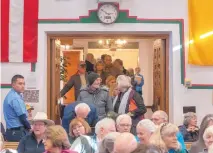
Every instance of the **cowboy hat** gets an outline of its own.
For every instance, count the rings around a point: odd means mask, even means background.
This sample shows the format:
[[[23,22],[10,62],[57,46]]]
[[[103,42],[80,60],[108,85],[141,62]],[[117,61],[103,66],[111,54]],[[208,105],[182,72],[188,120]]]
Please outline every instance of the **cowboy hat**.
[[[48,126],[56,124],[53,122],[55,121],[50,120],[47,118],[47,114],[43,112],[37,112],[34,118],[32,120],[28,121],[32,124],[37,121],[40,121],[46,123]]]

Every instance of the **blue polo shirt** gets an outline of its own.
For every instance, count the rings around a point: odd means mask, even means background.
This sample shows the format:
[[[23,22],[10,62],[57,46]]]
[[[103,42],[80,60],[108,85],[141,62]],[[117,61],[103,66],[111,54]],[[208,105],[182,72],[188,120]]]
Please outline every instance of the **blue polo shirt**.
[[[17,92],[13,89],[11,89],[7,95],[4,100],[3,106],[3,110],[4,116],[6,123],[6,127],[7,129],[19,127],[24,126],[20,121],[19,116],[26,114],[27,117],[27,112],[25,104],[22,96]]]

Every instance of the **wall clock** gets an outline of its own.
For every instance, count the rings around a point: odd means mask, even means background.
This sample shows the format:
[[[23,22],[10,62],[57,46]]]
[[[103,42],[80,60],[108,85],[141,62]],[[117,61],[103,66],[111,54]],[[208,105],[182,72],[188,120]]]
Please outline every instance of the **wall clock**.
[[[117,6],[112,3],[105,3],[101,5],[98,10],[97,14],[100,21],[105,24],[111,24],[115,22],[118,17],[119,13]]]

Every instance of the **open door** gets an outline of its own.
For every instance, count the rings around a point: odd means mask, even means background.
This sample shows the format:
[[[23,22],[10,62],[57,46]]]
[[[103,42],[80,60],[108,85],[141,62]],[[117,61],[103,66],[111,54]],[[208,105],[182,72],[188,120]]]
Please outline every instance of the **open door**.
[[[77,71],[78,65],[80,61],[80,51],[63,51],[63,55],[66,59],[69,64],[67,68],[66,67],[67,73],[67,75],[66,80],[68,81],[72,75],[74,75]],[[65,97],[67,97],[63,99],[63,103],[66,105],[67,104],[71,104],[69,103],[75,102],[74,86],[73,88],[72,86],[72,89],[65,94]],[[64,82],[64,86],[66,83],[68,82]]]
[[[167,103],[166,98],[166,40],[160,39],[158,39],[154,41],[153,50],[153,101],[154,99],[153,107],[154,111],[158,110],[162,110],[168,113]]]
[[[48,83],[47,88],[47,113],[49,118],[55,121],[56,124],[60,124],[60,115],[59,106],[57,100],[57,95],[59,95],[60,89],[60,41],[52,38],[48,38],[48,54],[51,56],[48,56],[47,63],[49,69],[47,69],[48,73],[47,79]]]

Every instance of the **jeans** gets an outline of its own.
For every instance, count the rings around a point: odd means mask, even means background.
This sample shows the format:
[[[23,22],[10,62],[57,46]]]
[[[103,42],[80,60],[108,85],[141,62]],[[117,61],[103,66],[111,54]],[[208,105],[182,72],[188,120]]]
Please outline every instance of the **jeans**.
[[[12,142],[19,142],[20,141],[22,137],[26,136],[28,133],[28,132],[24,127],[21,127],[17,128],[7,129],[5,135],[7,141]]]

